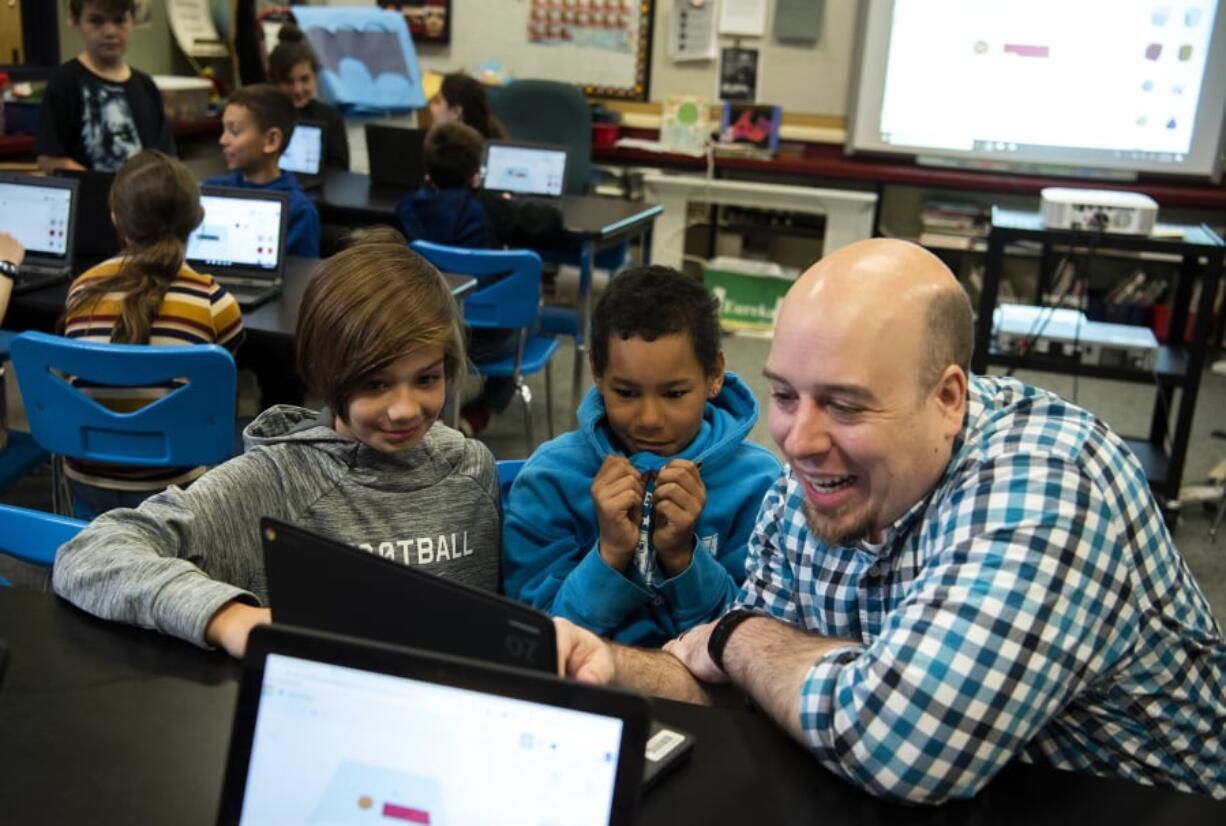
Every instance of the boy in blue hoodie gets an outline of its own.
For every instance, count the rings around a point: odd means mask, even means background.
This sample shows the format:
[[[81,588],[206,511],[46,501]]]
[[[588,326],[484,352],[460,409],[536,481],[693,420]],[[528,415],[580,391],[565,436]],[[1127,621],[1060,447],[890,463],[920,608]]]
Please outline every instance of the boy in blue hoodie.
[[[423,144],[423,164],[426,174],[426,183],[417,190],[405,196],[396,206],[396,213],[408,238],[467,248],[486,248],[492,245],[489,217],[475,191],[478,182],[484,146],[482,135],[471,127],[459,122],[437,125],[429,131]]]
[[[254,84],[237,89],[228,99],[223,115],[223,131],[219,141],[229,174],[208,178],[204,184],[232,187],[288,191],[290,212],[287,245],[287,254],[313,258],[320,257],[320,216],[314,203],[307,197],[293,174],[279,170],[279,159],[288,144],[297,116],[289,97],[271,84]]]
[[[718,617],[731,601],[744,577],[747,542],[764,495],[781,471],[781,465],[770,451],[744,441],[758,418],[758,405],[748,387],[734,374],[725,372],[719,337],[718,304],[700,284],[666,267],[632,269],[613,279],[593,314],[590,358],[595,384],[579,406],[579,428],[539,447],[513,485],[503,523],[504,583],[506,594],[625,644],[658,646],[691,627]]]

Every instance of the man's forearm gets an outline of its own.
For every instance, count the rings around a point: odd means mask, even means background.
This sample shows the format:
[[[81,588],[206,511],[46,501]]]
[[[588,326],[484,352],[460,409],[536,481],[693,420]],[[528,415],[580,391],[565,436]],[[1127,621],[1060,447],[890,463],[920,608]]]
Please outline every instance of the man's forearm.
[[[699,682],[677,658],[664,651],[648,650],[613,644],[612,648],[615,665],[615,685],[655,696],[698,704],[711,705],[717,704],[722,693],[715,687]]]
[[[768,617],[755,617],[740,624],[728,639],[723,655],[723,666],[731,681],[747,694],[783,728],[800,742],[806,743],[800,722],[800,708],[802,688],[811,669],[818,659],[830,651],[855,644],[849,641],[810,634]]]

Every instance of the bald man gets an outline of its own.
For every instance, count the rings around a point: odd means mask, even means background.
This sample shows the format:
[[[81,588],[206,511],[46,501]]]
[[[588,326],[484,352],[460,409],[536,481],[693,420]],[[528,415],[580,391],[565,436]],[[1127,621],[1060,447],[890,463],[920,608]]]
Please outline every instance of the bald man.
[[[763,502],[748,550],[747,577],[732,609],[716,622],[696,628],[654,653],[613,645],[558,619],[560,667],[571,676],[698,702],[711,702],[718,683],[732,682],[838,775],[879,796],[931,803],[972,796],[1013,758],[1226,798],[1226,648],[1220,627],[1168,534],[1137,460],[1103,422],[1049,393],[1009,379],[970,376],[972,313],[962,289],[939,259],[911,243],[876,239],[848,245],[820,261],[799,279],[783,302],[764,372],[771,385],[770,430],[790,465]]]

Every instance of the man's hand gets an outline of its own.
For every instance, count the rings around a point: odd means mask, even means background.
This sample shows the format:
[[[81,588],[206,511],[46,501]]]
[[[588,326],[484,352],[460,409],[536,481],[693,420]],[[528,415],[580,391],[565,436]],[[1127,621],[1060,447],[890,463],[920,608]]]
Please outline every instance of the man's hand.
[[[624,572],[639,542],[645,484],[643,477],[624,456],[611,455],[606,458],[590,486],[599,528],[599,553],[606,564],[612,569]]]
[[[673,460],[658,473],[653,494],[652,541],[662,571],[669,577],[679,574],[690,565],[694,549],[694,528],[706,503],[706,489],[697,467],[689,460]]]
[[[0,261],[7,261],[19,266],[23,261],[25,252],[24,248],[16,238],[7,232],[0,232]]]
[[[708,643],[710,635],[718,621],[713,621],[690,629],[663,645],[663,650],[671,654],[681,661],[695,678],[705,683],[717,684],[729,682],[728,677],[711,659],[708,653]]]
[[[570,677],[582,682],[597,684],[610,684],[615,676],[615,660],[610,644],[591,632],[561,617],[553,617],[556,630],[559,675]]]
[[[256,625],[272,623],[271,609],[259,608],[234,601],[230,601],[217,611],[206,626],[205,640],[208,644],[222,648],[233,657],[242,659],[250,632]]]

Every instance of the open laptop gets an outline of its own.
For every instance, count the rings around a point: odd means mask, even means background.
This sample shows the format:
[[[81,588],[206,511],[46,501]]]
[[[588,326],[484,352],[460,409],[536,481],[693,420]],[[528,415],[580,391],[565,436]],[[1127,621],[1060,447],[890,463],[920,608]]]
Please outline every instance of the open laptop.
[[[293,172],[303,189],[314,189],[323,185],[323,169],[325,154],[325,125],[321,122],[300,119],[294,126],[289,143],[279,159],[279,168],[283,171]]]
[[[505,141],[487,141],[485,149],[483,168],[483,188],[489,191],[549,197],[560,197],[564,190],[568,151],[566,147],[559,145]]]
[[[254,309],[279,295],[284,276],[289,212],[288,192],[201,186],[201,203],[205,214],[201,225],[189,236],[186,257],[193,268],[213,275],[236,299],[243,309]]]
[[[72,179],[53,177],[38,177],[20,174],[0,174],[0,228],[14,236],[25,249],[25,255],[14,282],[12,293],[19,294],[69,281],[73,274],[78,182]]]
[[[115,176],[114,172],[59,169],[55,175],[75,179],[79,182],[77,196],[77,226],[75,234],[74,255],[77,261],[90,264],[117,256],[122,246],[112,220],[109,199],[110,190]]]
[[[647,726],[648,702],[640,696],[481,662],[274,624],[257,628],[250,634],[232,730],[218,824],[252,823],[585,824],[628,824],[633,823]]]
[[[406,191],[415,190],[425,182],[425,172],[423,158],[423,149],[426,130],[399,127],[382,124],[367,123],[365,131],[371,185],[384,186]]]
[[[451,581],[267,517],[261,521],[266,579],[274,621],[397,645],[429,650],[556,675],[557,651],[555,628],[547,614],[501,596]],[[644,787],[650,786],[688,755],[694,738],[686,732],[653,722],[644,765]]]

